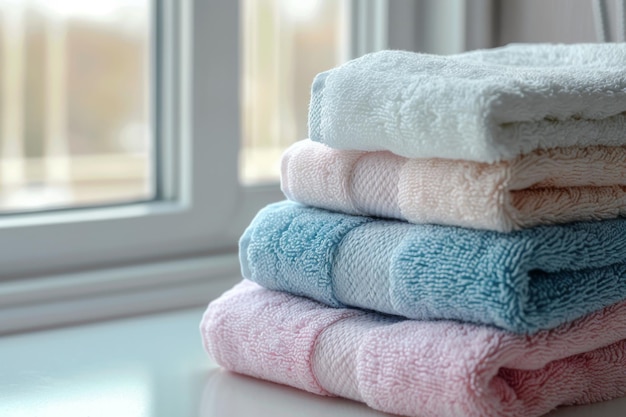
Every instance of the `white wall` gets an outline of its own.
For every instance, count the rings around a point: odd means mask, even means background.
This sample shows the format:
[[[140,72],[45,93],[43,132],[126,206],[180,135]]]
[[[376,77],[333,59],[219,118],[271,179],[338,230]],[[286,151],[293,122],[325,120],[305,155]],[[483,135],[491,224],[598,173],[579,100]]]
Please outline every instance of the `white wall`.
[[[472,49],[497,46],[515,42],[543,42],[564,43],[597,42],[592,5],[592,0],[389,0],[389,48],[435,53],[452,53],[459,49]],[[616,12],[613,1],[609,1],[609,11],[614,37],[617,29]]]
[[[501,45],[513,42],[560,42],[564,43],[597,42],[594,25],[594,18],[592,8],[592,0],[496,0],[497,13],[495,45]],[[612,24],[615,29],[616,23],[615,15],[613,11],[613,1],[609,5],[609,11],[612,15]],[[470,5],[472,0],[467,0]]]

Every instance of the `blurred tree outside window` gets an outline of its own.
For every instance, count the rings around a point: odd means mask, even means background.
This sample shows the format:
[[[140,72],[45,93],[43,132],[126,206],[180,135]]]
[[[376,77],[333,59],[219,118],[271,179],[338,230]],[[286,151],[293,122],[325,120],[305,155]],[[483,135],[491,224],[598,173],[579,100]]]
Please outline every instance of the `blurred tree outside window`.
[[[286,147],[296,141],[307,138],[307,117],[311,83],[317,73],[336,66],[347,60],[349,51],[350,13],[349,0],[240,0],[242,37],[241,56],[241,86],[242,134],[239,165],[241,182],[246,185],[278,181],[280,156]]]
[[[143,201],[154,198],[152,143],[150,112],[150,66],[151,0],[118,0],[96,1],[70,0],[0,0],[0,213]]]

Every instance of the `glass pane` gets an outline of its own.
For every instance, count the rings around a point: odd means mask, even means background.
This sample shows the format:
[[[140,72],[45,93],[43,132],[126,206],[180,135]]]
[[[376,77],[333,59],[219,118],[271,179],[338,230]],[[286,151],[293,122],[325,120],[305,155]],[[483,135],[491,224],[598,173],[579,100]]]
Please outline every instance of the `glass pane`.
[[[152,175],[152,152],[149,97],[150,77],[150,0],[118,0],[96,1],[72,0],[0,0],[0,213],[118,203],[150,199],[154,194]]]
[[[242,15],[242,140],[240,156],[240,179],[243,184],[278,181],[280,156],[284,149],[292,143],[307,137],[307,117],[311,83],[315,74],[344,62],[348,58],[349,36],[349,0],[240,0]]]

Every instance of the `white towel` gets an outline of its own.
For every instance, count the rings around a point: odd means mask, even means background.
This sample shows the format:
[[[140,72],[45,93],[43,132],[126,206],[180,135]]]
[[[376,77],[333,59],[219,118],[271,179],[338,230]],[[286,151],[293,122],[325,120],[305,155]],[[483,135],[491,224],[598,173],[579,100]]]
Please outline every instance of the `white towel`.
[[[540,44],[515,44],[496,49],[473,51],[451,56],[439,56],[401,51],[385,51],[369,54],[318,75],[313,83],[309,119],[309,131],[311,139],[339,149],[386,150],[410,158],[442,158],[492,162],[509,159],[535,150],[577,145],[625,145],[626,138],[626,43],[562,45]]]

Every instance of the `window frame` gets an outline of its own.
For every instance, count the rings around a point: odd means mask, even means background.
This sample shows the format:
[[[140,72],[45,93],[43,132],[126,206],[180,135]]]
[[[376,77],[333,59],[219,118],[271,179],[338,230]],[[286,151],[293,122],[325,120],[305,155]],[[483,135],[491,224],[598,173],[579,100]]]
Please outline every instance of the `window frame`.
[[[154,1],[154,21],[158,22],[159,31],[153,31],[163,48],[152,48],[162,52],[153,55],[156,76],[153,83],[160,106],[153,111],[160,156],[158,169],[161,182],[156,200],[127,205],[5,215],[0,217],[0,258],[1,281],[56,272],[72,271],[97,266],[137,262],[232,249],[235,244],[237,210],[242,198],[237,182],[236,161],[236,142],[218,139],[239,134],[237,74],[238,56],[227,51],[238,48],[237,25],[231,24],[238,14],[236,2],[170,2]],[[212,51],[191,54],[191,47],[201,44],[200,51]],[[213,61],[213,55],[221,58]]]

